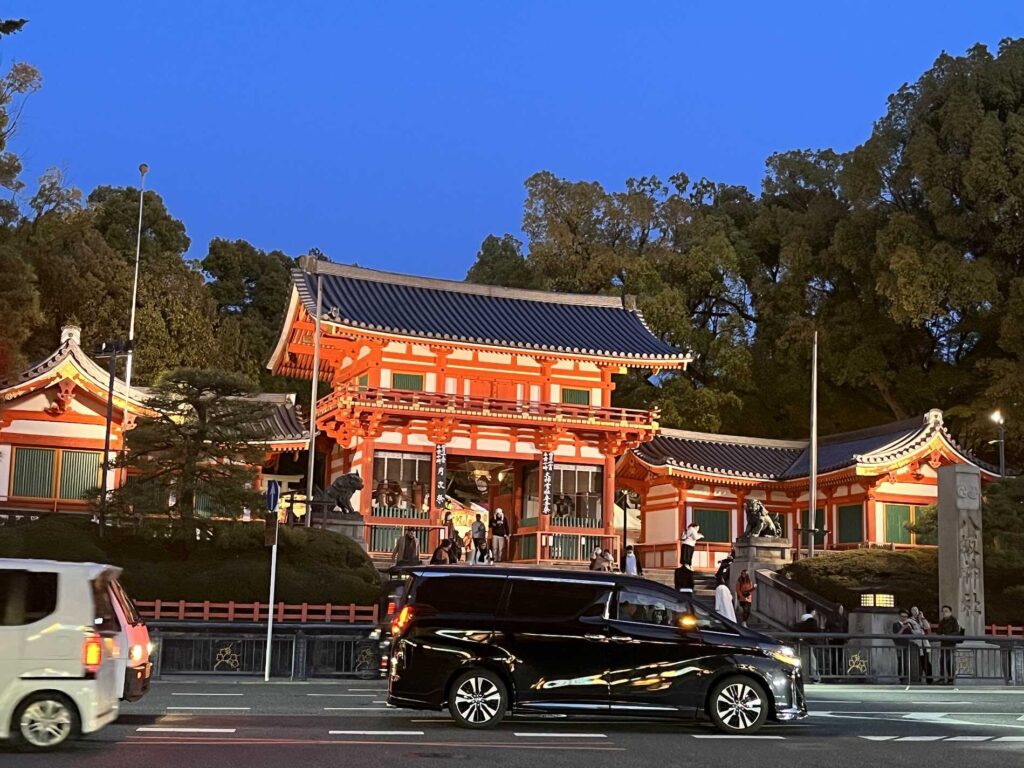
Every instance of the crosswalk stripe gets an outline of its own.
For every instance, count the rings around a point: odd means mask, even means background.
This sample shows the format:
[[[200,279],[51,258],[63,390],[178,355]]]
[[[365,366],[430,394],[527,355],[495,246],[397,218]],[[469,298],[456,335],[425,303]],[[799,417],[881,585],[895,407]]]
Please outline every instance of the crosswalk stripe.
[[[330,730],[328,735],[348,735],[371,736],[420,736],[424,735],[424,731],[398,731],[364,730]]]
[[[1024,736],[1002,736],[994,739],[994,741],[1001,742],[1024,742]]]
[[[606,734],[598,733],[561,733],[539,732],[514,732],[513,736],[527,738],[546,738],[550,737],[557,738],[607,738]]]
[[[955,736],[945,739],[945,741],[962,742],[977,742],[986,741],[994,738],[990,736]]]
[[[135,732],[183,733],[235,733],[237,729],[231,728],[187,728],[165,727],[152,726],[150,727],[138,727]]]
[[[905,736],[895,739],[899,742],[930,742],[943,740],[946,737],[940,736]]]
[[[871,741],[887,741],[897,738],[894,736],[887,736],[865,735],[860,735],[859,738]]]

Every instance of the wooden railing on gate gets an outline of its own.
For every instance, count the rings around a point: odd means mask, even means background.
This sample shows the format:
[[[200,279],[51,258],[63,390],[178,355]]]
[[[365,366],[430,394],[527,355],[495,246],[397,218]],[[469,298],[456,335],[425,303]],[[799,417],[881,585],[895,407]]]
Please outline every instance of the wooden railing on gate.
[[[267,603],[170,601],[134,601],[140,615],[146,620],[161,621],[188,621],[243,622],[259,623],[267,620],[269,607]],[[378,620],[378,605],[336,604],[289,604],[277,602],[274,611],[274,621],[281,623],[354,624],[376,624]]]

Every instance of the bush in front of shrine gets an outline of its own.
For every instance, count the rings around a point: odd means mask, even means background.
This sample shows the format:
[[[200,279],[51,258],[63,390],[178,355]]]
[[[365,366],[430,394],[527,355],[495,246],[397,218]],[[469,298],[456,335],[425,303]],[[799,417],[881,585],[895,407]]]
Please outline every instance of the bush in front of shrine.
[[[811,559],[802,559],[783,568],[779,574],[804,588],[829,600],[842,603],[850,610],[859,605],[861,591],[865,588],[874,588],[894,595],[898,607],[918,606],[931,621],[937,621],[939,613],[938,578],[938,552],[935,548],[898,551],[883,549],[860,549],[830,553]],[[985,564],[986,623],[1024,625],[1024,603],[1021,599],[1021,581],[1024,574],[1016,561],[993,555]]]
[[[107,562],[124,568],[121,580],[130,595],[137,600],[266,602],[268,596],[270,549],[264,545],[263,523],[226,522],[213,524],[204,539],[183,544],[180,529],[163,523],[107,529],[101,539],[98,526],[83,518],[52,515],[33,522],[0,527],[0,557],[38,558],[82,562]],[[327,530],[281,527],[278,559],[277,600],[289,603],[375,604],[383,593],[379,575],[363,548],[347,537]]]

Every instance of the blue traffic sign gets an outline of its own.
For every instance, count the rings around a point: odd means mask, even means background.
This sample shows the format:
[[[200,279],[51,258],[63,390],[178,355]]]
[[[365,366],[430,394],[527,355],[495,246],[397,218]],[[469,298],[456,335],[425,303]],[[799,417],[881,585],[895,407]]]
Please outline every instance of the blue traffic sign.
[[[276,512],[280,498],[280,482],[276,480],[270,480],[267,485],[266,496],[267,511]]]

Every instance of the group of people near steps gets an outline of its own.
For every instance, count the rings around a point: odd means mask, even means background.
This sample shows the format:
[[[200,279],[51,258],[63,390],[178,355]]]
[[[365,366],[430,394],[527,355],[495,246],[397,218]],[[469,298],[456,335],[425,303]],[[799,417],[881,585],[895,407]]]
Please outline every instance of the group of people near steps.
[[[490,564],[507,560],[510,528],[502,509],[498,508],[488,523],[483,523],[482,514],[476,514],[474,522],[464,536],[460,536],[455,526],[452,511],[447,511],[443,522],[444,530],[442,539],[431,555],[429,564],[457,564],[464,561],[470,564]],[[391,555],[396,567],[420,565],[420,549],[418,539],[412,530],[407,530],[396,543]]]
[[[731,580],[731,566],[735,559],[735,553],[732,552],[720,561],[715,576],[715,611],[732,621],[746,626],[751,614],[754,592],[757,588],[748,570],[743,568],[737,579],[735,596],[730,588]],[[686,529],[681,541],[682,564],[674,571],[674,585],[677,590],[693,590],[694,586],[693,571],[693,556],[699,541],[704,538],[698,523],[691,523]]]

